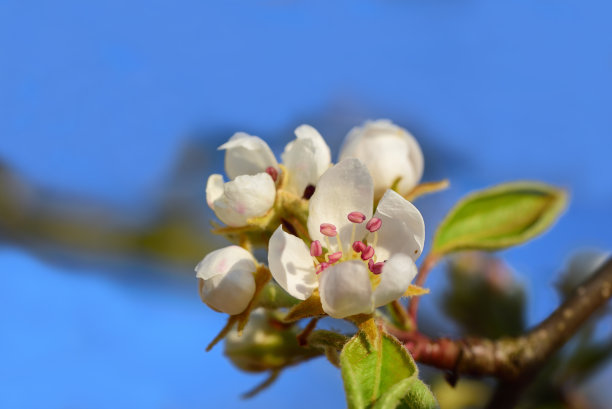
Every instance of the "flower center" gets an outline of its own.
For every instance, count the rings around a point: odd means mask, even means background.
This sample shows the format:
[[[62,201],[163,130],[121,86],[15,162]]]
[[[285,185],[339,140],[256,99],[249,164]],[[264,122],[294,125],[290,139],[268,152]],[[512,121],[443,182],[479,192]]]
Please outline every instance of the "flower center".
[[[330,223],[322,223],[320,226],[320,232],[324,235],[327,252],[327,260],[319,262],[319,258],[323,255],[323,248],[320,242],[316,240],[311,243],[310,249],[310,253],[316,265],[316,273],[319,274],[327,268],[339,262],[355,259],[360,259],[367,264],[369,271],[375,275],[381,274],[385,262],[376,262],[376,254],[375,249],[378,237],[378,231],[382,225],[382,220],[373,216],[365,225],[369,235],[373,235],[373,239],[366,244],[361,240],[355,240],[356,226],[366,221],[366,217],[362,212],[354,211],[347,215],[348,220],[353,224],[350,243],[350,247],[346,249],[343,248],[336,226]],[[337,246],[338,251],[332,252],[332,246],[329,238],[336,238]]]
[[[270,175],[274,182],[277,182],[278,176],[278,170],[275,168],[271,166],[270,166],[265,169],[265,172]]]

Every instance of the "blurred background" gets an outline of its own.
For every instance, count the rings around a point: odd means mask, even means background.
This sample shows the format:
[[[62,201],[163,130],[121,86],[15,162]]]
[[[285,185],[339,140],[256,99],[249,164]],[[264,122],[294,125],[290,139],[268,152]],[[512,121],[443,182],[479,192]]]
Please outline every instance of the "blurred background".
[[[501,253],[512,281],[520,289],[515,330],[533,325],[547,316],[562,299],[556,287],[571,255],[582,250],[611,251],[612,181],[612,28],[609,21],[612,4],[604,0],[491,2],[486,0],[300,1],[283,0],[205,2],[189,1],[0,1],[0,328],[0,408],[191,408],[344,407],[344,396],[339,372],[322,358],[285,371],[271,388],[248,402],[238,396],[266,377],[238,372],[223,355],[222,345],[205,354],[204,348],[226,321],[199,301],[193,268],[207,252],[225,243],[209,233],[212,215],[203,199],[207,174],[223,171],[223,154],[215,150],[237,130],[264,137],[278,154],[293,135],[293,129],[304,122],[315,126],[327,140],[335,158],[344,134],[367,119],[388,118],[411,131],[422,145],[426,161],[425,182],[449,177],[452,188],[416,201],[425,218],[429,237],[451,205],[468,191],[511,180],[535,178],[570,190],[571,206],[552,231],[530,243]],[[435,336],[491,331],[470,326],[453,314],[452,300],[464,304],[479,297],[454,294],[457,268],[433,270],[428,284],[433,293],[423,299],[421,313]],[[612,367],[606,361],[612,322],[606,318],[586,339],[601,338],[604,348],[577,387],[577,394],[592,407],[604,408],[611,398]],[[461,379],[458,386],[468,395],[483,395],[482,385]],[[435,383],[435,372],[425,374]]]

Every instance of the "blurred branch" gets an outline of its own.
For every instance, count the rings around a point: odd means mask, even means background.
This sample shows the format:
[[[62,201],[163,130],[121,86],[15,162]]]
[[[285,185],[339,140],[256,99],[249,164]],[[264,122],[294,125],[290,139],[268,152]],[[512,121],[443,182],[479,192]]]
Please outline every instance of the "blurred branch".
[[[153,264],[169,267],[191,267],[211,249],[212,241],[206,234],[202,221],[204,210],[198,215],[195,210],[187,211],[175,205],[164,207],[161,201],[160,208],[151,215],[142,216],[145,212],[132,214],[101,206],[97,203],[65,195],[55,194],[25,181],[0,161],[0,240],[10,244],[16,244],[45,257],[69,256],[73,260],[97,260],[111,262],[128,258],[141,259]]]
[[[584,283],[576,288],[569,298],[539,325],[524,335],[494,340],[483,338],[469,338],[458,340],[453,340],[446,338],[432,339],[416,331],[411,332],[390,328],[389,332],[396,336],[407,347],[418,362],[449,371],[454,374],[462,374],[478,376],[492,376],[504,381],[515,382],[534,373],[545,362],[563,345],[569,340],[594,312],[604,305],[612,297],[612,259],[610,259]]]

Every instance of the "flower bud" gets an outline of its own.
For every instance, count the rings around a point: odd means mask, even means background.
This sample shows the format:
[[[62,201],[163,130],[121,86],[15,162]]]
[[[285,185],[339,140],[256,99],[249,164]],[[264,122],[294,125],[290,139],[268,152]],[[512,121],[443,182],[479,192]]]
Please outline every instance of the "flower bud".
[[[356,158],[362,161],[367,167],[374,181],[375,196],[379,198],[399,180],[396,187],[398,193],[405,195],[420,181],[423,173],[424,161],[422,152],[416,140],[409,132],[387,120],[368,121],[361,127],[354,127],[346,137],[339,156],[339,161],[348,158]]]
[[[300,330],[297,326],[282,324],[274,319],[273,315],[262,308],[258,308],[251,313],[249,320],[241,336],[235,329],[226,336],[224,353],[236,367],[249,372],[259,372],[277,369],[290,365],[300,359],[320,354],[314,349],[301,347],[298,343],[296,337]]]
[[[273,206],[276,195],[275,183],[268,173],[263,172],[253,175],[242,175],[229,182],[224,183],[222,175],[214,174],[209,177],[206,188],[206,196],[208,205],[215,213],[218,218],[228,226],[239,227],[247,225],[248,219],[265,215]]]
[[[253,256],[246,250],[237,246],[229,246],[209,253],[196,267],[197,277],[199,281],[199,290],[202,301],[214,309],[232,315],[238,314],[244,311],[253,297],[255,292],[256,286],[253,274],[256,270],[256,262]]]

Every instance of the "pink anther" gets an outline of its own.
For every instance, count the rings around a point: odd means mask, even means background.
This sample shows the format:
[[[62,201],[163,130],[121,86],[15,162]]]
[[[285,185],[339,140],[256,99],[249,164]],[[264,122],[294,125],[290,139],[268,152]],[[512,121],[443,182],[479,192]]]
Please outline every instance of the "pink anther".
[[[322,247],[321,243],[317,240],[316,240],[312,242],[310,248],[310,255],[314,257],[319,257],[322,253]]]
[[[355,241],[352,245],[353,250],[358,253],[361,253],[366,247],[366,245],[361,241]]]
[[[316,274],[319,274],[331,265],[332,264],[330,264],[326,262],[323,262],[319,264],[316,269]]]
[[[269,174],[272,178],[274,182],[276,182],[278,178],[278,170],[275,168],[271,166],[270,166],[266,168],[265,172]]]
[[[363,261],[371,259],[374,255],[375,252],[373,247],[369,246],[368,246],[362,251],[361,258]]]
[[[322,223],[320,226],[320,233],[328,237],[335,237],[337,234],[336,226],[332,224],[328,223]]]
[[[338,261],[342,258],[342,252],[335,252],[335,253],[328,255],[328,262],[330,263],[334,263]]]
[[[361,222],[365,221],[366,217],[363,213],[356,211],[354,211],[348,214],[348,220],[352,222],[353,223],[363,223]]]
[[[381,274],[385,263],[383,262],[378,262],[376,263],[372,263],[372,265],[368,267],[372,273],[376,275]]]
[[[382,220],[378,218],[374,217],[368,221],[366,225],[366,229],[371,232],[375,232],[379,230],[382,224]]]

